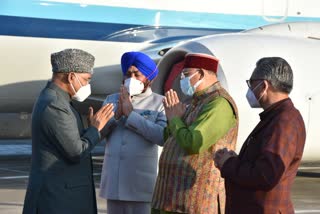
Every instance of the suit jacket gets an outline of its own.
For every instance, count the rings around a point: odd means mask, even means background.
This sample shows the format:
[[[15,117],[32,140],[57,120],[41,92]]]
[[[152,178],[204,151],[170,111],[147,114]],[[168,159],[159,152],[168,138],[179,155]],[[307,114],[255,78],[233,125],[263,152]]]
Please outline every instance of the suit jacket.
[[[90,152],[93,148],[100,140],[100,134],[95,127],[91,127],[84,129],[80,116],[70,104],[70,95],[53,83],[48,83],[45,89],[43,89],[33,109],[32,122],[32,161],[28,187],[26,194],[23,212],[25,214],[45,213],[46,214],[86,214],[97,213],[94,185],[92,171],[92,161]]]
[[[275,104],[260,114],[261,121],[251,133],[243,145],[238,157],[234,157],[227,160],[221,170],[222,175],[225,179],[227,196],[226,213],[253,213],[257,214],[262,213],[294,213],[294,209],[290,197],[290,191],[302,157],[306,135],[303,119],[300,113],[294,106],[289,98],[281,101]]]
[[[157,174],[158,152],[158,145],[163,145],[163,130],[166,125],[166,118],[162,102],[163,96],[153,93],[149,87],[144,93],[132,97],[133,110],[127,118],[123,116],[119,121],[111,120],[107,125],[107,130],[112,130],[107,137],[107,141],[101,179],[100,192],[100,196],[107,199],[115,200],[132,201],[151,202],[152,196]],[[113,103],[116,111],[119,94],[114,94],[107,97],[105,103]]]

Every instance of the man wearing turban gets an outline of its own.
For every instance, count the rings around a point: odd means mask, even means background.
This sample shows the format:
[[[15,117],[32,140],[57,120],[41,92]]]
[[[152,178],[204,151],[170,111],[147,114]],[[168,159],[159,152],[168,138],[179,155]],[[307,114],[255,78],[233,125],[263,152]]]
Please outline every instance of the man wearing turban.
[[[150,86],[152,82],[158,73],[157,67],[153,60],[146,55],[140,52],[127,52],[122,55],[121,62],[124,83],[120,88],[120,92],[107,97],[104,104],[113,103],[115,114],[105,127],[107,141],[101,179],[100,192],[101,197],[107,199],[107,206],[108,214],[145,214],[150,213],[152,196],[157,174],[158,152],[158,145],[163,146],[163,131],[166,124],[166,118],[163,105],[163,96],[153,93]]]

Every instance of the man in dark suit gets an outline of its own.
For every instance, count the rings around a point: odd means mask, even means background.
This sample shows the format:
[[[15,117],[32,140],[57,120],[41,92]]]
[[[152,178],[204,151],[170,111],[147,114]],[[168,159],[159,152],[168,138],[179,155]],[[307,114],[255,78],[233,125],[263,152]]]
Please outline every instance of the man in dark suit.
[[[23,213],[28,214],[42,213],[49,214],[88,214],[97,213],[94,183],[92,172],[92,161],[90,152],[100,140],[100,131],[113,115],[112,108],[112,104],[104,106],[94,115],[92,108],[90,108],[89,121],[89,127],[85,129],[79,114],[71,104],[71,98],[81,102],[90,95],[91,91],[89,83],[92,75],[94,61],[94,57],[90,54],[84,51],[77,49],[67,49],[51,55],[51,60],[53,75],[52,79],[42,91],[33,109],[32,128],[32,161],[28,187],[26,194]]]
[[[225,149],[217,152],[215,158],[217,166],[221,171],[221,175],[225,178],[227,202],[226,205],[226,214],[233,213],[239,214],[246,213],[253,213],[257,214],[262,213],[294,213],[294,209],[290,197],[290,191],[302,157],[306,136],[304,121],[300,113],[294,106],[289,96],[293,86],[293,74],[290,66],[284,59],[277,57],[261,58],[257,63],[256,67],[247,83],[249,88],[246,96],[251,107],[261,107],[265,110],[260,114],[260,121],[244,143],[239,155]]]

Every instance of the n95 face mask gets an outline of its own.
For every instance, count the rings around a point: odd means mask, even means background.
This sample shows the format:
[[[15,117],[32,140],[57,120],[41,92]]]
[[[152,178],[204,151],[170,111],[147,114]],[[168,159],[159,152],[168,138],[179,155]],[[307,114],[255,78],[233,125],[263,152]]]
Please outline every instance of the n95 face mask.
[[[144,89],[144,85],[141,81],[134,78],[129,78],[125,80],[124,85],[127,89],[129,94],[131,95],[129,96],[133,96],[136,95],[141,94]]]
[[[72,97],[72,99],[77,100],[75,101],[83,102],[86,98],[90,96],[91,92],[91,86],[92,85],[88,84],[84,86],[83,86],[78,78],[78,77],[75,73],[76,78],[80,85],[81,86],[79,90],[76,92],[74,87],[71,82],[71,86],[73,90],[75,93]]]

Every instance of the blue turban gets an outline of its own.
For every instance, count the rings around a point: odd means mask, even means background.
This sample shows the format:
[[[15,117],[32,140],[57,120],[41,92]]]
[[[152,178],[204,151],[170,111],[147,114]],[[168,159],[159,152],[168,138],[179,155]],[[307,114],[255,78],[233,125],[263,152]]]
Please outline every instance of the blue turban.
[[[154,61],[148,56],[140,52],[127,52],[122,55],[121,61],[121,65],[123,74],[124,76],[127,72],[129,67],[131,66],[135,66],[148,80],[152,80],[156,77],[158,73],[158,69]]]

